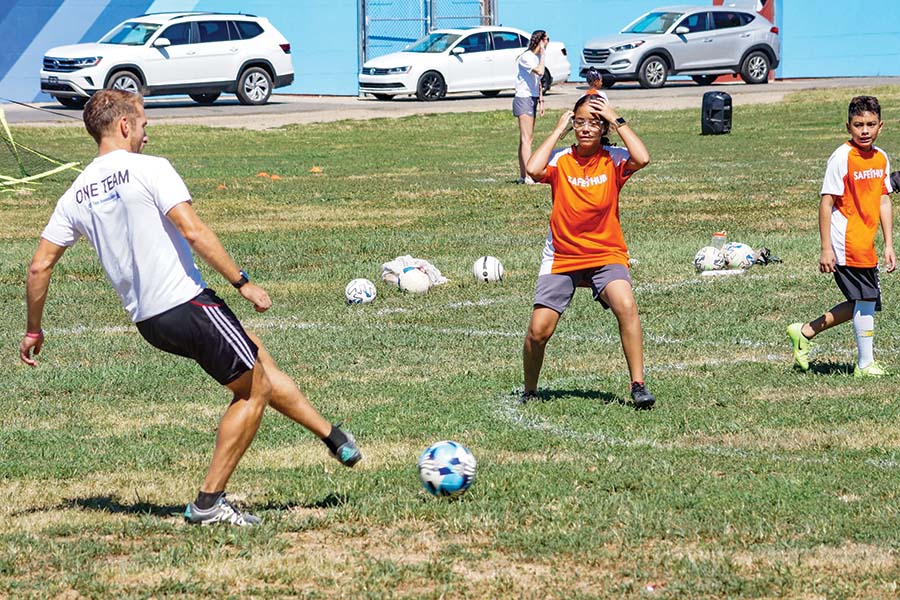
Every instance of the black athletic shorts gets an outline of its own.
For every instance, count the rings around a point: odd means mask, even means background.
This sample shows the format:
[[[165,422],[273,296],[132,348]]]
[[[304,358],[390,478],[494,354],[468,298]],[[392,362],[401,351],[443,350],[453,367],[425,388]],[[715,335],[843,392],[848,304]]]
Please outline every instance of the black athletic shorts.
[[[150,344],[163,351],[195,360],[204,370],[221,384],[226,385],[253,368],[258,354],[258,347],[247,335],[236,316],[212,289],[206,289],[193,299],[158,315],[137,323],[138,330]]]
[[[847,300],[853,301],[860,300],[876,301],[876,311],[881,311],[881,294],[878,271],[878,267],[868,268],[863,268],[837,265],[834,274],[835,281]]]

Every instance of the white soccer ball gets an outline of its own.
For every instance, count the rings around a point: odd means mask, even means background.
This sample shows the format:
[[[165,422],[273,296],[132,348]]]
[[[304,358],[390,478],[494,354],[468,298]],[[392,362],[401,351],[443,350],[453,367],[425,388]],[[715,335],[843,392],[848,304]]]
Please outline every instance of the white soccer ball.
[[[482,256],[477,259],[473,265],[473,275],[478,281],[489,282],[497,282],[503,279],[504,270],[501,263],[496,257],[490,256]]]
[[[725,259],[727,267],[731,269],[745,269],[750,268],[755,262],[754,253],[753,248],[746,244],[734,242],[729,242],[724,247],[722,253]]]
[[[456,442],[450,441],[442,441],[429,446],[421,455],[418,461],[418,475],[423,486],[431,495],[456,497],[462,494],[471,486],[475,479],[476,465],[476,460],[472,453],[464,446]]]
[[[350,281],[345,288],[345,298],[349,304],[359,304],[371,302],[375,300],[377,293],[375,285],[370,280],[363,278],[358,278]]]
[[[398,281],[398,287],[403,291],[416,294],[426,293],[430,288],[431,282],[429,276],[423,271],[415,267],[406,267],[399,276]]]
[[[708,246],[700,249],[696,254],[693,263],[698,272],[723,269],[725,266],[725,257],[719,250],[712,246]]]

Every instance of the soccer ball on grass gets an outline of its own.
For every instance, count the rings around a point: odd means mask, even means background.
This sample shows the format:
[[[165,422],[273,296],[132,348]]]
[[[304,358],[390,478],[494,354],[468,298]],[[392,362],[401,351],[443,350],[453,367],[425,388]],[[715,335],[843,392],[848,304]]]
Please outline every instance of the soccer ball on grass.
[[[482,256],[477,259],[473,265],[473,274],[476,280],[484,282],[495,282],[502,281],[504,273],[503,267],[501,263],[496,257],[490,256]]]
[[[693,263],[695,268],[699,272],[724,269],[725,265],[725,256],[717,249],[711,246],[707,246],[700,249],[695,256]]]
[[[464,493],[471,486],[475,479],[476,465],[476,460],[472,453],[464,446],[456,442],[450,441],[440,441],[426,448],[419,458],[418,463],[418,470],[419,478],[424,488],[431,494],[437,496],[457,497]]]
[[[405,267],[403,271],[399,276],[398,281],[398,286],[401,290],[409,293],[420,294],[427,292],[431,286],[431,281],[428,275],[423,271],[415,267]]]
[[[359,304],[371,302],[375,300],[377,293],[375,285],[370,280],[363,278],[358,278],[350,281],[345,288],[345,297],[348,304]]]
[[[754,250],[749,245],[736,242],[729,242],[724,246],[722,251],[726,264],[729,269],[748,269],[755,263]]]

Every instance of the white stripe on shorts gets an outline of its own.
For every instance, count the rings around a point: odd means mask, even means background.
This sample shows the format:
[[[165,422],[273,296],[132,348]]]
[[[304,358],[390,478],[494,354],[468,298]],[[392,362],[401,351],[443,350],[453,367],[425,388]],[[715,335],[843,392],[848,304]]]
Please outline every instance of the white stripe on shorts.
[[[249,346],[241,334],[222,312],[220,308],[216,306],[205,306],[204,304],[203,309],[213,324],[223,336],[244,364],[250,369],[254,368],[255,359]]]

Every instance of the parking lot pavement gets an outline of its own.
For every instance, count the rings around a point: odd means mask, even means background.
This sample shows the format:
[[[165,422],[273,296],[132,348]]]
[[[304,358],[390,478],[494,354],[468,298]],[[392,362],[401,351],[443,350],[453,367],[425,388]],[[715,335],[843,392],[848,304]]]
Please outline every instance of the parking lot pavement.
[[[255,129],[267,129],[294,123],[330,122],[350,119],[395,118],[417,114],[511,110],[512,91],[490,99],[479,94],[452,94],[442,101],[420,102],[413,97],[397,98],[384,102],[370,97],[290,95],[275,94],[266,106],[242,106],[234,96],[228,95],[211,106],[201,106],[186,98],[147,98],[145,103],[149,120],[155,124],[186,124]],[[863,89],[886,85],[900,85],[900,77],[873,77],[863,78],[803,79],[774,81],[764,85],[747,85],[739,81],[700,87],[691,81],[673,82],[660,89],[643,89],[635,84],[618,84],[607,91],[611,103],[621,110],[658,110],[700,107],[703,94],[714,89],[731,94],[734,106],[778,102],[788,94],[803,90],[845,87]],[[8,103],[0,104],[9,122],[18,125],[81,125],[81,111],[65,108],[54,102],[42,102],[27,106]],[[547,95],[545,105],[548,110],[571,108],[587,87],[582,83],[567,83],[553,87]]]

